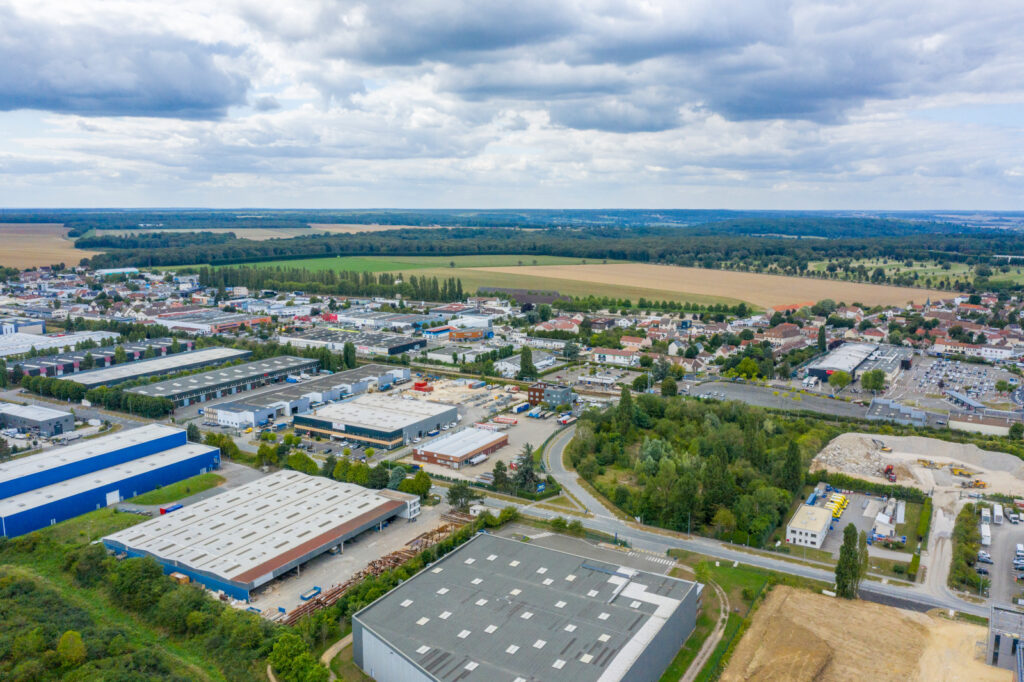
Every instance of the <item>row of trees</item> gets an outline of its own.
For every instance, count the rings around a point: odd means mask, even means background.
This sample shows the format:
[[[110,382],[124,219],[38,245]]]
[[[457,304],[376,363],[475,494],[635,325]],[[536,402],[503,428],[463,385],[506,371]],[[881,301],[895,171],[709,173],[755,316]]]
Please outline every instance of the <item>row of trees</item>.
[[[21,384],[22,388],[39,395],[77,403],[84,399],[96,406],[109,410],[127,412],[135,415],[152,419],[160,419],[170,414],[174,408],[174,403],[165,398],[141,395],[128,392],[116,387],[101,386],[91,389],[74,381],[51,377],[23,377]]]

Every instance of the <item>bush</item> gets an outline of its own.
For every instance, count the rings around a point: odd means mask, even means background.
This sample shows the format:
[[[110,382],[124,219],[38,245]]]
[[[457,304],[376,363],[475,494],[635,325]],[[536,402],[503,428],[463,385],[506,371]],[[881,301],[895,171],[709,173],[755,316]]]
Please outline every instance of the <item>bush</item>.
[[[920,565],[920,555],[915,553],[909,565],[909,567],[907,572],[909,580],[916,581]]]
[[[929,531],[932,512],[932,505],[931,498],[926,498],[923,504],[920,516],[918,521],[917,532],[918,541],[923,543]]]

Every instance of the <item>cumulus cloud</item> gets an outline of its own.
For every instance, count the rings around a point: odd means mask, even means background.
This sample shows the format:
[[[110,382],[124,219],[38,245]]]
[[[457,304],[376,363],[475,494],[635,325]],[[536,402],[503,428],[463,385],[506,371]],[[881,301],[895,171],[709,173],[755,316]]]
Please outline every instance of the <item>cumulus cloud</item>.
[[[160,116],[183,118],[207,118],[223,116],[230,106],[244,101],[248,80],[244,75],[228,71],[217,63],[217,55],[231,51],[224,45],[204,45],[180,36],[154,31],[123,32],[115,27],[84,23],[58,26],[23,16],[9,7],[0,9],[0,100],[0,110],[34,109],[91,115]]]
[[[253,0],[110,3],[13,0],[0,14],[0,109],[55,112],[17,121],[0,145],[0,169],[11,182],[0,196],[22,199],[28,186],[48,198],[47,178],[96,201],[111,201],[96,189],[111,177],[160,203],[258,204],[278,199],[285,204],[340,205],[345,198],[359,205],[676,205],[817,206],[817,202],[894,206],[983,197],[1012,204],[1024,195],[1024,131],[1009,112],[1024,103],[1024,50],[1016,33],[1024,21],[1024,7],[988,0],[939,4],[900,0],[874,5],[852,0],[693,0],[689,2],[594,0],[447,0],[316,0],[294,5]],[[36,183],[17,185],[18,167]]]

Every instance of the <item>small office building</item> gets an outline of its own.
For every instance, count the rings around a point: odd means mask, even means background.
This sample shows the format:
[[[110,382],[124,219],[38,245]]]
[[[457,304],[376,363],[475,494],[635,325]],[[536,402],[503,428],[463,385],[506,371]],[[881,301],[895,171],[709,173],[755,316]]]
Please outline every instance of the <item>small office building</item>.
[[[802,546],[820,549],[827,535],[832,519],[832,512],[827,508],[803,504],[797,510],[787,526],[786,535],[786,542],[793,545]]]
[[[49,437],[55,435],[74,431],[74,417],[71,413],[36,405],[21,405],[5,403],[0,403],[0,428],[9,429],[16,429],[20,432]]]
[[[308,435],[355,441],[366,446],[391,450],[410,443],[432,431],[456,424],[459,419],[457,407],[435,402],[401,398],[379,393],[375,393],[318,408],[309,414],[294,416],[293,424],[296,432]]]

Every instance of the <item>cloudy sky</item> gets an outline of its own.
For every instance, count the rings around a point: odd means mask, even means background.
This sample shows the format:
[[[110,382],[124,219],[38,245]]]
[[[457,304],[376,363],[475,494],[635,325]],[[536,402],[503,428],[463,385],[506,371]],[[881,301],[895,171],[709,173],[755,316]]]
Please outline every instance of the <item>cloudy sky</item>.
[[[792,1],[426,0],[268,2],[264,1],[0,0],[0,206],[421,207],[905,208],[1024,209],[1024,3],[981,0]]]

